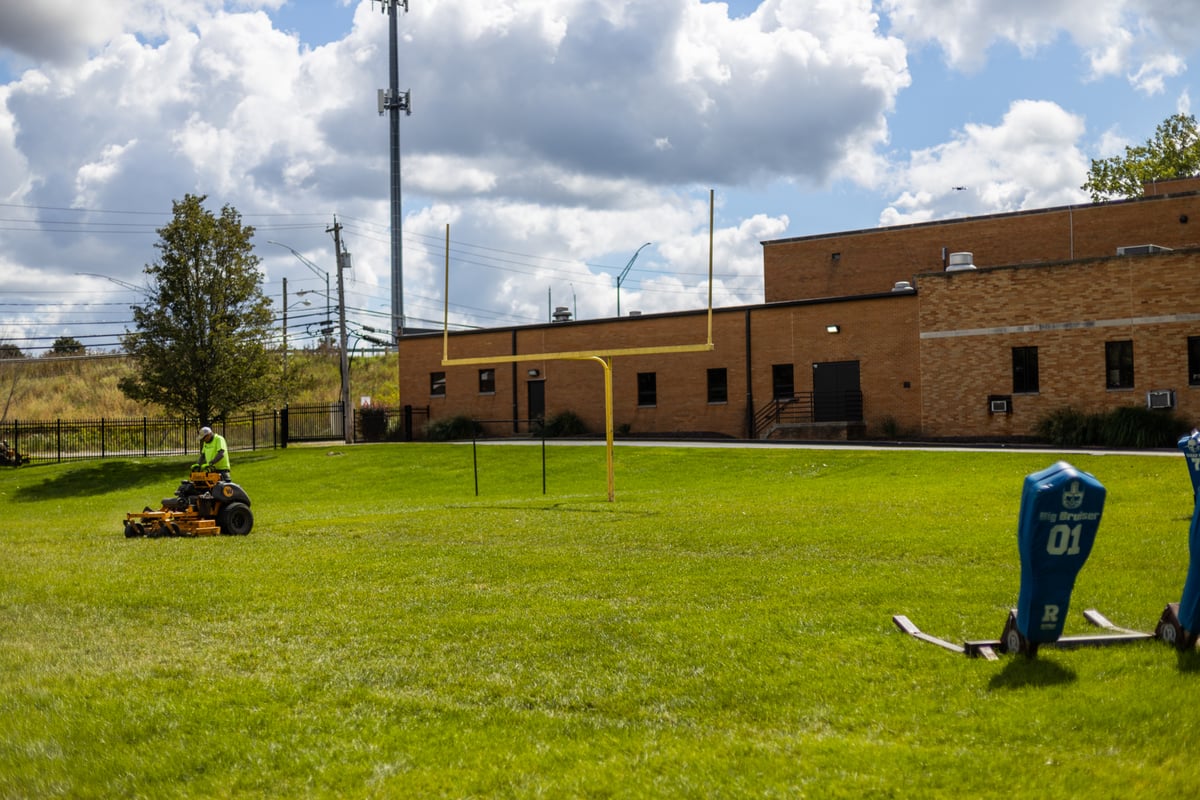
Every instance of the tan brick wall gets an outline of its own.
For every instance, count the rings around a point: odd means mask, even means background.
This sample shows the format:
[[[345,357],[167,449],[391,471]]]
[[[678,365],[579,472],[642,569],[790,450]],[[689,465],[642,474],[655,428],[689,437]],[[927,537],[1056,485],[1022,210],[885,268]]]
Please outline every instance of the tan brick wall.
[[[917,274],[943,270],[942,252],[972,252],[977,266],[990,266],[1049,262],[1115,255],[1117,247],[1147,244],[1176,248],[1200,247],[1200,194],[1159,195],[1142,199],[987,216],[764,242],[764,280],[766,302],[861,294],[888,291],[896,281],[912,281]]]
[[[922,428],[930,436],[1031,436],[1040,416],[1070,405],[1085,411],[1102,411],[1125,405],[1145,406],[1147,390],[1174,389],[1180,414],[1200,423],[1200,388],[1188,387],[1187,337],[1200,335],[1200,303],[1200,250],[1143,257],[1116,257],[1060,264],[1034,265],[919,276],[920,362],[923,379]],[[1012,394],[1012,347],[1038,347],[1039,393],[1014,395],[1012,415],[988,414],[988,396]],[[1105,342],[1125,339],[1134,342],[1134,389],[1106,389]]]
[[[877,428],[887,416],[905,428],[915,430],[920,418],[916,296],[900,295],[831,303],[797,304],[718,311],[713,314],[713,351],[613,357],[612,366],[614,425],[638,433],[708,432],[737,437],[746,435],[748,411],[772,400],[771,367],[777,363],[793,363],[797,391],[810,391],[813,363],[859,360],[867,423]],[[400,376],[402,404],[430,406],[432,419],[467,414],[482,419],[528,418],[527,382],[544,380],[547,417],[568,409],[580,416],[593,434],[604,432],[604,371],[597,362],[532,358],[516,363],[441,367],[442,337],[406,337],[401,341]],[[707,314],[696,312],[451,335],[449,350],[451,359],[539,352],[566,352],[705,343],[707,336]],[[727,375],[727,402],[707,402],[707,370],[724,367]],[[656,374],[657,402],[652,406],[638,406],[637,373],[652,372]],[[484,395],[478,393],[478,370],[491,367],[496,371],[496,393]],[[430,371],[446,372],[446,397],[438,398],[429,395]],[[753,378],[748,397],[746,338],[748,316],[753,353],[750,367]],[[512,423],[488,427],[495,434],[512,433]],[[840,324],[840,334],[826,334],[826,324]]]
[[[813,365],[817,363],[858,361],[867,432],[879,432],[885,418],[892,418],[902,430],[917,431],[920,423],[920,395],[921,391],[917,331],[918,299],[910,294],[889,297],[811,304],[789,304],[766,308],[753,314],[752,340],[755,405],[760,407],[772,398],[772,367],[776,364],[792,364],[797,393],[813,391]],[[839,325],[840,333],[826,333],[826,325]]]
[[[1200,250],[1190,249],[1200,231],[1200,195],[1187,194],[767,243],[764,250],[768,304],[713,313],[713,351],[614,358],[613,367],[614,424],[638,433],[712,432],[738,437],[747,434],[747,417],[772,399],[772,364],[793,364],[796,392],[811,391],[813,363],[858,361],[868,433],[878,433],[888,418],[902,431],[942,437],[1008,437],[1032,435],[1039,417],[1068,405],[1091,411],[1144,404],[1147,390],[1175,389],[1180,414],[1200,424],[1200,387],[1188,386],[1186,338],[1200,335]],[[595,362],[531,358],[515,363],[441,367],[441,336],[409,336],[400,343],[400,403],[430,407],[433,419],[466,413],[479,419],[510,421],[488,426],[496,435],[513,433],[512,418],[528,418],[528,382],[544,381],[547,415],[573,410],[597,435],[604,431],[604,371]],[[701,311],[453,334],[450,358],[599,350],[701,343],[707,335],[707,314]],[[1012,394],[1012,347],[1038,347],[1039,392],[1013,396],[1013,414],[989,414],[988,396]],[[1105,341],[1133,340],[1136,384],[1132,390],[1105,389]],[[979,270],[941,272],[941,249],[973,251]],[[707,403],[707,369],[727,369],[728,401]],[[658,402],[646,408],[637,404],[637,372],[655,372]],[[1113,257],[1116,247],[1151,243],[1176,248],[1176,253]],[[447,372],[447,396],[435,399],[429,393],[431,371]],[[479,394],[478,373],[482,367],[495,368],[495,393]],[[897,279],[914,281],[917,295],[886,294]],[[838,335],[824,331],[831,323],[841,326]]]

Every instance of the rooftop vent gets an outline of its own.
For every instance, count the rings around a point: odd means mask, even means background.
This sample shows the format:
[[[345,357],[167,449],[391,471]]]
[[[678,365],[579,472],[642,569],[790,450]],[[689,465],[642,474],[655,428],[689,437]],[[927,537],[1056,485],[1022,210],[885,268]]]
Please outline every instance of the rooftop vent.
[[[973,270],[976,268],[973,262],[973,253],[969,252],[955,252],[949,254],[945,272],[951,272],[969,270]]]
[[[896,293],[907,292],[911,292],[915,291],[913,285],[908,281],[897,281],[894,285],[891,291]]]
[[[571,320],[571,313],[568,307],[564,306],[557,306],[553,313],[553,322],[558,323],[567,322]]]
[[[1145,244],[1143,245],[1118,247],[1116,251],[1118,256],[1133,256],[1167,252],[1171,252],[1172,248],[1151,244]]]

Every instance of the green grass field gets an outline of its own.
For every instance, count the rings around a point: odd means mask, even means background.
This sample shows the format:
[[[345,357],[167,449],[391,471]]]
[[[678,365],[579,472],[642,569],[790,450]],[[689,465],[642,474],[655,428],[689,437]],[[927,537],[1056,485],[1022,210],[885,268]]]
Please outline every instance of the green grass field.
[[[223,797],[1170,797],[1193,792],[1192,755],[1200,740],[1200,659],[1155,642],[1071,651],[1043,647],[1037,658],[968,659],[904,636],[891,615],[905,613],[926,631],[956,641],[997,637],[1020,588],[1015,525],[1023,477],[1060,459],[1051,453],[617,447],[615,503],[608,503],[602,447],[548,447],[548,492],[542,495],[540,447],[479,447],[480,492],[475,496],[471,446],[412,444],[309,448],[234,456],[234,476],[254,500],[255,530],[245,538],[124,539],[123,516],[172,494],[186,467],[185,460],[120,461],[25,468],[0,472],[0,798]],[[1065,458],[1104,482],[1109,496],[1094,550],[1075,587],[1066,634],[1091,633],[1080,612],[1094,606],[1118,624],[1151,631],[1166,602],[1179,599],[1187,567],[1192,491],[1181,457],[1072,455]]]

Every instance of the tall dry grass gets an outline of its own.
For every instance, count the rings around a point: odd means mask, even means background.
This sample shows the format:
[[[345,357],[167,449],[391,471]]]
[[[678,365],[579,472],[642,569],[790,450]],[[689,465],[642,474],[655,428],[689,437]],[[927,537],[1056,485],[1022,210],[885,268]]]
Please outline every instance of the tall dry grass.
[[[0,360],[0,420],[108,419],[164,416],[165,411],[156,406],[131,400],[122,393],[118,381],[137,367],[130,359],[120,357],[94,356],[74,359],[35,358]],[[281,361],[279,365],[279,391],[260,408],[336,402],[340,395],[339,359],[335,351],[293,351],[288,356],[288,380],[285,388]],[[370,356],[355,355],[350,366],[352,404],[357,405],[361,397],[369,396],[376,405],[394,404],[398,396],[396,354]],[[180,382],[187,381],[189,376],[180,374]]]

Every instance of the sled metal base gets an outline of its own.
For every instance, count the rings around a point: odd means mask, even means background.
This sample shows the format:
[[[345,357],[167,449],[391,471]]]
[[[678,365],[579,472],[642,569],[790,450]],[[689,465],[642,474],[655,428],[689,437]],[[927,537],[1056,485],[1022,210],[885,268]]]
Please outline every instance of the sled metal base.
[[[1093,624],[1110,632],[1103,635],[1089,635],[1061,637],[1052,642],[1042,643],[1029,641],[1016,629],[1016,610],[1009,612],[1001,638],[993,640],[967,640],[962,646],[921,631],[906,615],[893,615],[893,621],[900,630],[919,640],[974,658],[983,658],[987,660],[998,660],[998,654],[1021,654],[1029,658],[1035,657],[1040,645],[1044,644],[1059,649],[1071,649],[1132,643],[1160,638],[1155,634],[1140,632],[1115,626],[1097,610],[1089,609],[1084,612],[1085,618]],[[1196,641],[1193,635],[1192,644]]]
[[[1155,638],[1171,645],[1181,652],[1191,651],[1196,645],[1198,634],[1184,628],[1178,617],[1179,603],[1169,603],[1164,610],[1155,630]]]

